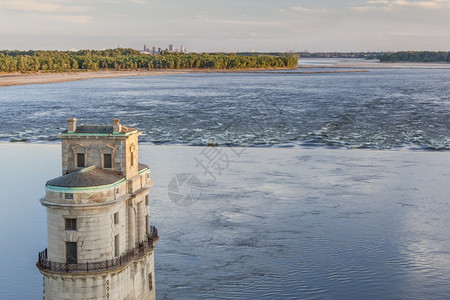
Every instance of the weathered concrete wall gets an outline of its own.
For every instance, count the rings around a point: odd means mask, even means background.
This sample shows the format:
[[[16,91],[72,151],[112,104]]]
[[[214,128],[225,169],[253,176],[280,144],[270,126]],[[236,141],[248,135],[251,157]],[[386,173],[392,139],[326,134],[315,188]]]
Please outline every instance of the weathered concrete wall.
[[[77,242],[77,251],[78,263],[93,262],[115,258],[115,248],[114,239],[116,235],[119,235],[119,253],[124,253],[127,249],[127,225],[126,206],[124,202],[119,202],[112,205],[100,206],[94,208],[70,209],[47,207],[47,214],[48,253],[50,261],[66,263],[66,242]],[[76,231],[70,230],[65,230],[65,218],[72,219],[76,219]],[[118,225],[114,223],[114,213],[118,213],[119,220]]]
[[[82,169],[77,166],[77,153],[85,153],[85,167],[94,165],[101,168],[105,168],[104,163],[103,154],[112,154],[112,168],[108,169],[120,172],[128,179],[136,175],[138,171],[138,138],[139,134],[133,134],[129,136],[105,136],[100,138],[93,136],[63,136],[61,145],[62,153],[62,173],[67,174]]]
[[[124,182],[119,188],[119,193],[116,193],[116,188],[98,192],[88,192],[73,193],[73,199],[65,199],[64,192],[47,191],[47,196],[43,203],[47,208],[47,222],[48,252],[49,260],[61,263],[66,263],[66,242],[76,242],[78,263],[95,262],[114,258],[116,253],[115,248],[115,236],[119,234],[119,255],[136,246],[137,243],[143,241],[149,232],[149,210],[148,201],[151,182],[147,171],[140,174],[135,182],[140,184],[134,186],[133,194],[129,193],[127,189],[130,185]],[[65,219],[76,219],[76,231],[70,230],[65,230]],[[115,224],[114,215],[118,213],[118,224]]]
[[[132,300],[134,299],[151,300],[155,299],[155,289],[154,260],[153,251],[148,251],[146,255],[136,259],[124,267],[112,271],[104,272],[75,274],[67,273],[60,273],[56,277],[54,273],[43,271],[44,279],[44,299],[81,299],[85,300],[90,299],[108,299],[112,300],[119,299],[125,299]],[[151,286],[148,280],[152,281]]]
[[[73,187],[47,186],[45,199],[40,200],[47,210],[48,260],[57,263],[66,263],[66,242],[76,242],[77,264],[99,262],[113,259],[136,247],[138,242],[144,241],[149,231],[149,189],[152,185],[149,169],[138,174],[138,137],[141,133],[120,134],[120,124],[115,119],[113,127],[115,134],[105,135],[92,133],[86,135],[73,133],[76,126],[76,119],[69,121],[68,134],[62,134],[62,173],[66,174],[83,169],[77,166],[77,153],[84,154],[84,167],[95,166],[117,172],[126,179],[109,185],[88,187]],[[44,299],[155,299],[155,284],[153,250],[147,250],[143,257],[136,258],[124,266],[112,270],[82,273],[56,272],[40,269],[44,277]],[[76,230],[66,230],[65,223],[67,219],[76,219]],[[111,154],[112,162],[111,168],[106,168],[103,154]],[[116,236],[118,236],[118,251],[116,251]]]

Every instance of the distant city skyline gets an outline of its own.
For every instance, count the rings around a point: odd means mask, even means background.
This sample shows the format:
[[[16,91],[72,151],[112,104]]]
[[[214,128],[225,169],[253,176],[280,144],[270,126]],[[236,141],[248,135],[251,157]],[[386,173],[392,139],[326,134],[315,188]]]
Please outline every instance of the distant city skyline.
[[[1,0],[0,5],[0,49],[21,50],[37,49],[54,50],[116,48],[119,44],[125,48],[142,49],[143,45],[183,45],[190,51],[206,51],[237,52],[256,51],[261,52],[276,51],[283,52],[288,50],[317,52],[322,51],[384,51],[415,50],[450,50],[450,0],[355,0],[347,2],[331,0],[310,1],[306,0],[232,0],[224,1],[202,0],[172,0],[168,1],[142,0]]]

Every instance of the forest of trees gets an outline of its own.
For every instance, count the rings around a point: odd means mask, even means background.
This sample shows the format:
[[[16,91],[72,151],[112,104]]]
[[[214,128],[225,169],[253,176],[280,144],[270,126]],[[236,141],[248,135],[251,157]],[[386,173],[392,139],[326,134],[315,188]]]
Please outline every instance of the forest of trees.
[[[450,52],[442,51],[437,52],[427,51],[404,51],[400,52],[386,53],[379,57],[380,61],[385,62],[431,62],[450,63]]]
[[[107,70],[134,70],[143,69],[147,70],[156,69],[213,69],[218,70],[222,69],[279,68],[293,68],[297,66],[298,60],[298,56],[294,55],[242,55],[217,53],[201,54],[188,54],[164,52],[157,55],[145,55],[134,49],[111,49],[102,51],[92,50],[83,50],[75,52],[63,51],[10,51],[8,50],[0,51],[0,72],[6,73],[17,72],[25,73],[36,72],[69,72]]]

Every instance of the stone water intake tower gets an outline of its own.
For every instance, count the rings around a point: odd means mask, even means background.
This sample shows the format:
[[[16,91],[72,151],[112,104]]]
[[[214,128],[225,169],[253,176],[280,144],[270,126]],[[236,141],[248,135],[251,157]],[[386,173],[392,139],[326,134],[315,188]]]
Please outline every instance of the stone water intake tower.
[[[152,184],[149,167],[138,162],[138,138],[141,133],[136,129],[120,125],[119,119],[114,119],[112,125],[77,125],[77,119],[72,118],[67,121],[68,129],[61,133],[62,159],[62,176],[48,181],[45,187],[47,195],[39,201],[46,208],[47,224],[48,248],[39,253],[37,266],[43,277],[43,294],[45,299],[155,299],[154,248],[158,240],[157,229],[150,225],[149,210],[149,191]]]

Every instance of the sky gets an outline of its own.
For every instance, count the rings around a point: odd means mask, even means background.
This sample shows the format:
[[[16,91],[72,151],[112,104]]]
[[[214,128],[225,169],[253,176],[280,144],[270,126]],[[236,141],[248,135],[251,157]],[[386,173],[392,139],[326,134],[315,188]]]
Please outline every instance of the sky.
[[[450,0],[247,0],[19,0],[0,0],[0,49],[36,50],[105,49],[118,47],[142,49],[144,45],[166,48],[173,43],[177,49],[183,44],[188,50],[201,52],[216,51],[234,52],[253,51],[263,52],[288,50],[318,52],[427,50],[439,50],[450,51]]]

